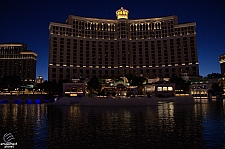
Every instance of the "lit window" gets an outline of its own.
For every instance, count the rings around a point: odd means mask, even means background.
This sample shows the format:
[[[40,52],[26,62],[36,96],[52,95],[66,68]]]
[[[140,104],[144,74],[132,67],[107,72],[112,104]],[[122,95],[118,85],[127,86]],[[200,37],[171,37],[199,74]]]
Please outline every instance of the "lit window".
[[[169,86],[168,89],[168,91],[173,91],[173,87]]]
[[[163,87],[163,91],[167,91],[167,87]]]
[[[162,87],[157,87],[157,91],[162,91]]]

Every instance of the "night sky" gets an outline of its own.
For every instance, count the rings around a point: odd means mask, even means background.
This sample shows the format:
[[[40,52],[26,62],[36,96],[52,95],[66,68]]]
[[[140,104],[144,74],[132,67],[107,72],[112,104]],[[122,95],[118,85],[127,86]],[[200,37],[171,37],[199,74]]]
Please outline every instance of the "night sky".
[[[0,0],[0,43],[22,42],[26,44],[29,50],[35,51],[38,55],[37,66],[37,76],[42,75],[46,80],[48,75],[48,64],[49,32],[48,27],[51,22],[58,22],[65,23],[69,14],[77,16],[112,19],[116,19],[115,11],[122,7],[123,7],[129,11],[129,19],[150,18],[174,15],[177,15],[179,23],[196,22],[197,34],[197,46],[199,61],[200,75],[203,76],[213,72],[221,74],[218,56],[225,53],[225,0],[208,1],[206,0],[160,0],[156,1],[148,0],[140,0],[134,1],[122,0],[118,1],[114,0],[95,1],[75,0],[59,0],[55,1],[51,0]]]

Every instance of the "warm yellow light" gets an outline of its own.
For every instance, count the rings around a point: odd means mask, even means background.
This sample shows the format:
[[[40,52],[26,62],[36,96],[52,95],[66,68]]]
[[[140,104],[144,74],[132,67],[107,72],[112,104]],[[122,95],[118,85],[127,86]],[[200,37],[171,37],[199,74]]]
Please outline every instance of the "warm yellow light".
[[[163,91],[167,91],[167,87],[163,87]]]
[[[70,94],[70,96],[77,96],[77,94]]]
[[[168,91],[173,91],[173,87],[168,87]]]
[[[128,14],[130,12],[122,7],[120,8],[122,9],[117,10],[116,13],[117,19],[128,19]]]

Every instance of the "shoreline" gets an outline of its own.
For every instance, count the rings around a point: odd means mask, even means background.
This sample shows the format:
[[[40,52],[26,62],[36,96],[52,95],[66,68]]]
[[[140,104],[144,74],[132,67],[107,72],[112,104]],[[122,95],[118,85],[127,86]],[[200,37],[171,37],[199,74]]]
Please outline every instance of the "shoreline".
[[[191,96],[184,96],[164,98],[152,97],[149,98],[144,96],[145,97],[134,97],[130,98],[126,97],[119,97],[115,98],[111,97],[91,97],[93,98],[87,97],[78,98],[70,97],[64,97],[60,98],[53,103],[49,103],[48,105],[67,105],[78,104],[81,106],[93,106],[108,107],[127,106],[157,106],[159,101],[165,101],[172,102],[175,104],[194,104],[194,98]]]

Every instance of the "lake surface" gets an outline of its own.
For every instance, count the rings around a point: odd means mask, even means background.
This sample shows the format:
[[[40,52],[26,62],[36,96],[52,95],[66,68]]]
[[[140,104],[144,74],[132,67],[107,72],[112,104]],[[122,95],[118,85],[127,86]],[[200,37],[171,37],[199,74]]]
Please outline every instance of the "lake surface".
[[[82,107],[77,105],[69,106],[49,106],[46,104],[8,104],[0,105],[0,144],[4,142],[2,138],[6,133],[11,133],[15,139],[10,141],[18,143],[13,147],[22,149],[31,148],[41,149],[50,148],[65,148],[79,148],[83,149],[98,148],[136,148],[155,148],[172,149],[177,148],[181,149],[200,148],[225,148],[225,101],[218,102],[214,101],[208,103],[207,100],[199,100],[195,104],[189,105],[174,105],[173,102],[159,102],[158,106],[136,107]]]

